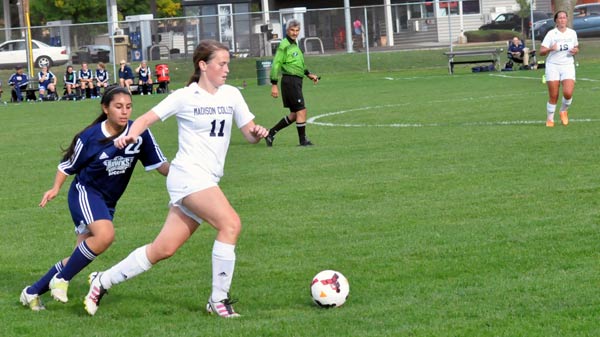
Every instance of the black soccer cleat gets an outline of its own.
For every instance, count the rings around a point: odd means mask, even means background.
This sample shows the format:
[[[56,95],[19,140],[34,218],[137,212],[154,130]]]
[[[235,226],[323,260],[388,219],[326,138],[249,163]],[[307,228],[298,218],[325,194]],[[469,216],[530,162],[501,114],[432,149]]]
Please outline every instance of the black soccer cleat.
[[[306,140],[303,142],[298,145],[300,146],[306,147],[308,146],[312,146],[314,145],[311,141],[307,139],[308,140]]]
[[[274,136],[270,134],[266,137],[265,136],[265,140],[267,147],[272,147],[273,145],[274,140]]]

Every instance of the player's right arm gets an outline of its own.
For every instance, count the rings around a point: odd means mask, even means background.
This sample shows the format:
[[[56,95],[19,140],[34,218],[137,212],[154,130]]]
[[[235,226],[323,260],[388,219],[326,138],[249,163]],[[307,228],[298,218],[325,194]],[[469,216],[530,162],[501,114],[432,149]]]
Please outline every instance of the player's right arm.
[[[272,85],[277,85],[278,81],[279,74],[286,56],[286,49],[289,44],[285,38],[280,43],[278,47],[275,55],[271,65],[270,79]]]
[[[285,51],[279,48],[278,49],[275,56],[273,61],[270,75],[271,85],[271,95],[274,99],[279,97],[278,84],[278,78],[282,63],[283,63]]]
[[[122,137],[115,139],[114,143],[117,148],[122,149],[128,145],[136,142],[138,137],[147,129],[153,124],[161,119],[159,117],[152,109],[136,119],[131,126],[128,134]]]
[[[551,51],[554,51],[558,49],[557,44],[551,37],[550,31],[549,33],[547,33],[541,44],[540,49],[540,56],[544,56],[548,55]]]
[[[60,170],[57,170],[53,186],[51,189],[45,192],[39,205],[41,207],[45,207],[46,204],[57,196],[62,186],[66,180],[68,176],[68,175],[64,173]]]

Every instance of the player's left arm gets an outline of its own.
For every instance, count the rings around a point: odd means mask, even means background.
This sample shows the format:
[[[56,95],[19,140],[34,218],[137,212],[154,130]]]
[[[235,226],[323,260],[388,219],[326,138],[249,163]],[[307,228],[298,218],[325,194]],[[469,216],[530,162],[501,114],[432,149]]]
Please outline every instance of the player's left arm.
[[[575,37],[574,42],[574,47],[569,51],[571,55],[575,56],[579,51],[579,46],[577,37]]]
[[[308,69],[306,75],[309,79],[313,81],[314,84],[317,84],[319,82],[320,76],[317,75],[313,73],[308,72]]]
[[[259,142],[263,138],[267,137],[268,134],[268,130],[262,126],[254,123],[253,120],[243,126],[240,130],[248,142],[254,144]]]
[[[573,56],[577,54],[578,54],[579,50],[579,46],[577,45],[576,45],[569,51]]]

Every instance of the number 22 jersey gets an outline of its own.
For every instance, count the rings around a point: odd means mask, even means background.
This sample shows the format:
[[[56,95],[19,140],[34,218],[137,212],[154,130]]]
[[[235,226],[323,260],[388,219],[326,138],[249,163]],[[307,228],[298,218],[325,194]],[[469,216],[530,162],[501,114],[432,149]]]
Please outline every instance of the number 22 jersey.
[[[72,156],[58,165],[58,169],[65,174],[70,175],[76,174],[72,184],[80,184],[98,191],[103,197],[107,205],[114,206],[124,192],[129,182],[136,163],[139,159],[147,171],[157,168],[167,161],[149,129],[139,136],[137,142],[129,145],[122,149],[115,147],[112,140],[106,141],[105,139],[110,136],[105,126],[106,121],[93,125],[93,126],[83,131],[76,140],[74,152]],[[133,121],[128,121],[127,127],[122,135],[127,134]]]

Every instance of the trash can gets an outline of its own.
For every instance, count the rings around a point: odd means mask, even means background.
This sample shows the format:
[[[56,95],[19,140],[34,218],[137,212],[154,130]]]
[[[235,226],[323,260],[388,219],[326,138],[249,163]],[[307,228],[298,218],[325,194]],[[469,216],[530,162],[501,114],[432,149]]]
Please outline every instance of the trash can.
[[[270,75],[272,60],[257,60],[256,62],[257,76],[257,84],[260,85],[266,85],[270,83]]]
[[[114,63],[118,64],[121,60],[126,60],[127,62],[128,58],[129,36],[125,35],[115,35],[114,37],[115,55],[114,59]]]

